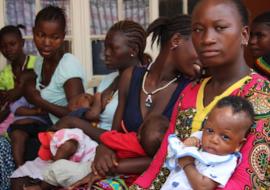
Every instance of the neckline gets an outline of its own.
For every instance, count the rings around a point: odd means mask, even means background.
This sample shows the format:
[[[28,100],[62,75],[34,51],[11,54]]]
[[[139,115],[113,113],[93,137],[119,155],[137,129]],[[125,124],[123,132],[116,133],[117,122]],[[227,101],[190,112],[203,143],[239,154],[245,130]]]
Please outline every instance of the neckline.
[[[166,84],[161,87],[157,88],[154,90],[150,92],[148,92],[145,88],[145,84],[146,78],[150,70],[150,69],[154,62],[153,62],[151,63],[150,63],[146,69],[146,72],[144,73],[142,83],[142,88],[141,86],[143,93],[148,97],[145,100],[145,107],[150,108],[152,107],[153,100],[152,99],[152,95],[153,95],[165,89],[180,78],[181,76],[180,74],[176,76]]]
[[[199,110],[208,109],[206,108],[213,107],[213,104],[217,104],[215,103],[222,98],[231,94],[231,93],[242,85],[243,85],[245,81],[251,78],[249,75],[240,79],[227,88],[227,89],[220,94],[214,97],[214,98],[209,104],[205,106],[203,102],[204,98],[204,94],[205,88],[208,82],[210,81],[211,77],[209,77],[204,80],[203,81],[199,89],[199,90],[196,102],[196,108]]]
[[[219,95],[215,96],[214,98],[208,105],[204,106],[203,102],[204,98],[204,93],[205,87],[208,82],[211,78],[211,77],[204,79],[200,87],[199,88],[196,99],[196,112],[193,118],[192,125],[191,123],[192,129],[192,133],[201,129],[202,123],[209,113],[219,100],[223,98],[224,97],[228,96],[234,91],[239,88],[249,79],[251,79],[251,76],[249,75],[246,76],[237,81],[226,89],[224,92]]]

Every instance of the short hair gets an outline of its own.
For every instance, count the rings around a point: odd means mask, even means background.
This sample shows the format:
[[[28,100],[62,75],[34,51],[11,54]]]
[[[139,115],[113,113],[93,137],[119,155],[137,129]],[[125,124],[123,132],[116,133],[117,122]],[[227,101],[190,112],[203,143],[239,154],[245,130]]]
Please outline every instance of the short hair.
[[[147,155],[153,157],[159,148],[161,144],[163,137],[165,134],[169,126],[169,119],[166,117],[162,115],[152,115],[148,117],[147,117],[143,123],[142,126],[143,124],[141,131],[140,130],[141,136],[140,142]],[[158,133],[158,136],[153,135],[155,131],[157,135]]]
[[[242,97],[236,96],[227,96],[218,101],[218,102],[216,106],[218,108],[230,107],[232,110],[233,114],[240,113],[240,112],[244,112],[248,118],[249,118],[253,125],[254,121],[255,114],[254,111],[252,104],[249,101]],[[246,133],[248,133],[250,129],[251,126],[248,126],[244,129],[246,129]]]
[[[243,2],[242,0],[223,0],[223,2],[230,3],[234,4],[236,9],[239,14],[241,18],[241,22],[243,26],[248,26],[249,24],[249,12],[247,8]],[[199,5],[199,3],[197,3],[195,6],[195,7]],[[198,1],[201,2],[202,2],[202,0]]]
[[[265,24],[269,26],[270,26],[270,11],[266,11],[268,12],[265,12],[255,17],[255,18],[252,22],[252,23],[261,24],[259,23]]]
[[[58,21],[60,25],[61,25],[63,30],[65,31],[66,27],[66,21],[64,9],[54,6],[50,5],[44,8],[45,9],[40,10],[36,16],[35,22],[35,26],[36,26],[42,21]]]
[[[192,31],[191,26],[191,17],[188,15],[178,15],[171,18],[165,17],[160,17],[154,21],[150,24],[147,30],[147,35],[153,34],[151,39],[152,40],[152,46],[157,39],[157,43],[161,48],[161,49],[165,46],[174,34],[178,33],[184,37],[191,36]]]
[[[122,20],[112,25],[107,33],[108,34],[112,32],[118,32],[118,31],[124,34],[127,38],[128,42],[128,46],[132,48],[132,47],[136,46],[138,50],[138,59],[141,61],[142,65],[145,61],[145,56],[144,52],[146,45],[146,40],[147,36],[145,31],[142,26],[138,23],[130,20]]]
[[[20,28],[23,29],[25,29],[25,26],[23,25],[16,25],[18,26],[10,25],[6,25],[8,26],[4,26],[0,31],[0,41],[2,41],[4,36],[8,34],[12,34],[16,35],[19,39],[23,39],[22,34],[20,30]]]
[[[242,24],[245,26],[248,26],[249,24],[249,12],[247,8],[243,2],[242,0],[230,0],[230,2],[232,2],[236,7],[238,12],[241,17]]]

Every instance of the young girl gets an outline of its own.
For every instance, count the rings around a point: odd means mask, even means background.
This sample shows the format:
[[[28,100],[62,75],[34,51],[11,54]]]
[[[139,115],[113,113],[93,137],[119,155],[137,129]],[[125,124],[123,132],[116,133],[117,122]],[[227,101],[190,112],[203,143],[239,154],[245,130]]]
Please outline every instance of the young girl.
[[[259,15],[252,21],[251,30],[251,35],[249,41],[249,47],[251,50],[253,57],[257,60],[254,64],[254,68],[257,72],[270,79],[270,12],[266,12]]]
[[[0,73],[0,122],[5,120],[9,113],[9,106],[8,108],[9,103],[14,101],[21,96],[21,92],[22,82],[20,79],[20,77],[25,70],[29,69],[33,69],[35,61],[36,61],[36,57],[31,55],[26,55],[23,50],[24,44],[24,40],[21,33],[20,28],[24,29],[24,26],[20,25],[17,26],[10,25],[3,27],[0,31],[0,50],[3,55],[9,62],[3,69]],[[4,132],[10,122],[5,125],[1,124],[1,131]],[[12,118],[11,114],[8,118]]]
[[[193,133],[193,134],[182,142],[175,134],[169,136],[168,155],[166,165],[171,171],[166,182],[162,187],[161,190],[168,190],[179,189],[183,190],[198,189],[204,187],[207,189],[216,189],[217,186],[224,187],[238,164],[241,160],[240,148],[244,143],[254,121],[254,112],[252,106],[248,101],[241,97],[233,96],[229,96],[220,100],[215,107],[209,114],[203,126],[202,131]]]
[[[66,25],[66,21],[64,12],[60,7],[48,6],[40,11],[37,15],[35,21],[35,25],[33,28],[34,41],[39,52],[42,57],[38,58],[35,68],[35,71],[37,76],[36,80],[31,80],[27,81],[28,85],[25,86],[25,97],[28,101],[30,103],[37,107],[39,107],[43,110],[49,113],[50,119],[54,124],[59,118],[68,115],[67,104],[70,99],[84,92],[84,84],[85,80],[82,67],[78,60],[71,54],[62,52],[62,48],[64,41]],[[19,134],[25,134],[26,130],[32,131],[35,126],[25,126],[20,129],[13,130],[13,132]],[[15,189],[22,189],[22,185],[20,183],[13,187]],[[35,139],[37,134],[37,133],[44,130],[44,128],[36,130]],[[35,89],[31,88],[31,83],[35,85]],[[37,155],[37,151],[33,153],[33,156]],[[32,148],[35,145],[31,144]]]

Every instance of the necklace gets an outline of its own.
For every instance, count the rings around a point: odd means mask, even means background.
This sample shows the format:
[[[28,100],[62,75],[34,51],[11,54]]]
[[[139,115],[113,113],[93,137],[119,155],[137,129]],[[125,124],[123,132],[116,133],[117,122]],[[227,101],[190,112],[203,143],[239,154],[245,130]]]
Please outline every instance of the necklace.
[[[147,98],[145,100],[145,105],[147,108],[151,108],[153,102],[152,98],[152,94],[153,95],[157,93],[162,90],[163,90],[173,83],[180,78],[180,75],[178,75],[175,77],[173,79],[163,86],[154,90],[151,92],[147,92],[145,88],[145,81],[148,74],[152,65],[155,62],[152,62],[147,68],[145,73],[143,77],[142,88],[143,92],[147,95]]]

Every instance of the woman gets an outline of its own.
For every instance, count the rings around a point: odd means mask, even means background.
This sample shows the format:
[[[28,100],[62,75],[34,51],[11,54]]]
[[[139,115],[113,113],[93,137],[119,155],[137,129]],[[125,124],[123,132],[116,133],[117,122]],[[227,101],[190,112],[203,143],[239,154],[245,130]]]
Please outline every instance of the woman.
[[[33,29],[33,35],[35,44],[41,56],[37,61],[35,67],[35,71],[37,76],[36,80],[27,81],[28,84],[25,87],[25,98],[32,104],[48,112],[51,120],[54,123],[60,118],[68,114],[66,107],[69,100],[74,97],[84,92],[84,88],[83,84],[85,81],[84,75],[81,64],[79,62],[72,54],[67,53],[63,53],[62,48],[61,48],[64,42],[66,26],[65,12],[59,7],[50,6],[41,10],[37,15],[35,21],[35,25]],[[21,131],[34,131],[37,133],[30,137],[35,139],[38,132],[48,129],[50,127],[36,129],[31,126],[16,127],[12,130],[19,133],[16,135],[21,135]],[[34,145],[30,144],[31,148],[27,147],[26,151],[31,149],[31,158],[36,157],[37,153],[34,149]],[[22,188],[22,186],[14,186],[13,189]]]
[[[241,150],[242,156],[242,160],[224,189],[252,189],[269,188],[268,170],[270,154],[269,147],[269,116],[270,112],[269,97],[269,82],[259,75],[251,72],[246,63],[244,57],[244,46],[246,46],[248,41],[248,13],[243,3],[239,0],[203,0],[198,3],[193,12],[192,17],[192,26],[193,30],[192,37],[195,48],[204,67],[210,70],[212,77],[204,79],[197,85],[188,85],[183,92],[175,106],[170,125],[167,135],[171,133],[176,133],[182,139],[189,137],[191,133],[200,130],[203,122],[209,112],[220,98],[230,95],[236,95],[244,97],[252,103],[255,110],[256,118],[256,125],[253,126],[250,134],[247,138],[247,141]],[[170,172],[163,164],[167,153],[167,138],[165,138],[161,147],[156,155],[155,159],[141,177],[139,177],[131,189],[160,189],[165,182]],[[192,162],[192,158],[188,157],[188,161]]]
[[[193,78],[197,72],[198,65],[195,66],[198,60],[191,39],[191,17],[182,15],[170,19],[166,18],[160,18],[154,21],[148,28],[148,34],[153,33],[153,42],[157,39],[161,49],[157,59],[145,68],[134,67],[126,70],[121,77],[119,89],[119,103],[114,118],[112,129],[122,132],[129,131],[137,132],[142,122],[151,115],[156,115],[161,114],[170,119],[173,106],[182,89],[190,82],[189,78]],[[114,152],[101,144],[97,149],[95,159],[92,165],[92,170],[96,173],[102,176],[113,173],[116,174],[141,174],[148,166],[153,158],[146,157],[127,159],[116,161]],[[89,136],[99,141],[99,134],[95,135],[89,131]],[[87,133],[87,126],[79,126]],[[80,182],[85,183],[89,179],[84,179]],[[120,128],[121,124],[125,128]],[[101,182],[104,184],[108,182]]]
[[[249,47],[254,58],[256,60],[254,64],[254,69],[259,73],[264,76],[268,78],[269,81],[270,77],[270,11],[258,15],[252,22],[251,29],[251,35],[249,41]]]

